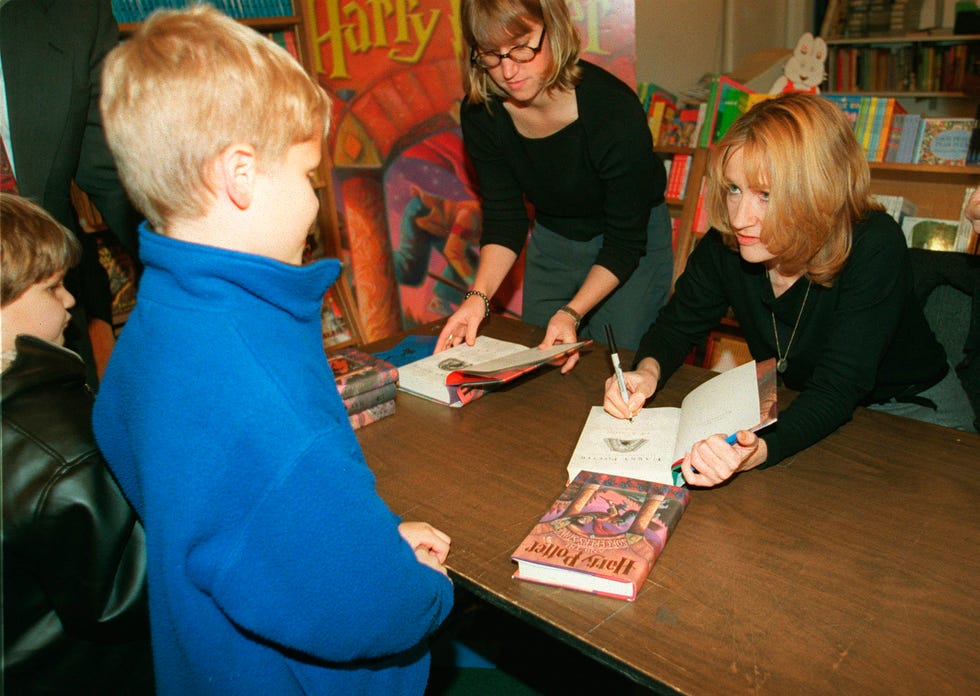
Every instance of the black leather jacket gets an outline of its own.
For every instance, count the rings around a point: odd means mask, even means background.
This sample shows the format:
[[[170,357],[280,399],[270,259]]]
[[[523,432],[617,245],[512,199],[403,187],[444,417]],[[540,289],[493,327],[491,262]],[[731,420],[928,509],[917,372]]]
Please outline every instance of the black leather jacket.
[[[95,443],[91,425],[92,395],[86,386],[83,362],[72,352],[30,336],[18,336],[16,360],[0,375],[2,422],[3,665],[6,693],[140,694],[152,692],[143,528],[113,479]]]

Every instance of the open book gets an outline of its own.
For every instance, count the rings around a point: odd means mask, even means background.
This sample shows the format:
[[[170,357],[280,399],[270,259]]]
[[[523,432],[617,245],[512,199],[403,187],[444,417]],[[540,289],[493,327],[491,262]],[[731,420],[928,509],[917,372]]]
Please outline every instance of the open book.
[[[457,408],[476,399],[495,387],[510,381],[547,363],[562,357],[590,343],[586,341],[569,344],[558,344],[543,350],[485,336],[478,336],[474,346],[463,344],[403,366],[399,370],[399,388],[409,393]]]
[[[685,484],[679,470],[673,472],[672,465],[686,453],[695,442],[717,433],[733,434],[738,430],[757,430],[776,421],[777,414],[775,361],[771,359],[760,363],[752,361],[721,373],[691,391],[684,399],[680,408],[672,407],[644,408],[635,415],[632,422],[611,416],[598,406],[592,408],[568,465],[569,481],[584,470],[680,486]]]

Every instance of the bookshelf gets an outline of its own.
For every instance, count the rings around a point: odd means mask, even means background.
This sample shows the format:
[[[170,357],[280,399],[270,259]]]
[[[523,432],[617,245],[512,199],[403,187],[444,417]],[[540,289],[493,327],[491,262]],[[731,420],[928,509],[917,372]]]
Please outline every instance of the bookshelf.
[[[980,78],[977,68],[980,63],[980,34],[958,35],[947,34],[833,38],[826,39],[828,50],[826,92],[855,93],[921,99],[975,99],[980,86]]]
[[[665,159],[672,159],[679,154],[691,155],[691,163],[688,175],[688,184],[683,198],[670,198],[666,201],[672,218],[678,219],[671,289],[686,266],[687,257],[693,247],[694,226],[701,181],[705,177],[709,148],[671,147],[654,147],[656,153]]]

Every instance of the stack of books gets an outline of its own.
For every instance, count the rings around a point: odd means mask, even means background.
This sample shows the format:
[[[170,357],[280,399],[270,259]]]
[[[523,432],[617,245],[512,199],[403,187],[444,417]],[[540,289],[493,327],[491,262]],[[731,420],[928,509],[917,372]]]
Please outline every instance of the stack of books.
[[[392,364],[354,347],[345,347],[327,354],[329,364],[334,375],[338,391],[343,401],[352,427],[357,429],[395,413],[395,397],[399,375],[396,367]]]

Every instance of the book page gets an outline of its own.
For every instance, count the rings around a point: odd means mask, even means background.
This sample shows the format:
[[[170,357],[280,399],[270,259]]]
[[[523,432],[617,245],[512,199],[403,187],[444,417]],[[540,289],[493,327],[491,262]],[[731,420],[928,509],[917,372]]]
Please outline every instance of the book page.
[[[605,412],[601,406],[593,406],[568,465],[569,481],[583,470],[628,477],[654,482],[676,485],[671,470],[674,459],[673,455],[681,414],[681,409],[666,407],[641,409],[634,417],[632,422],[614,417]]]
[[[527,350],[526,346],[481,335],[477,337],[474,347],[463,343],[455,347],[408,364],[399,368],[399,389],[445,404],[450,404],[449,390],[446,385],[446,377],[451,372]]]
[[[727,436],[741,429],[750,430],[760,423],[760,409],[759,386],[755,361],[750,361],[742,365],[722,372],[690,392],[682,402],[682,411],[672,461],[682,458],[695,442],[717,433]]]
[[[582,341],[571,344],[556,344],[548,348],[540,349],[533,347],[463,368],[459,371],[475,375],[491,375],[524,367],[541,365],[558,356],[586,345],[590,341]]]

